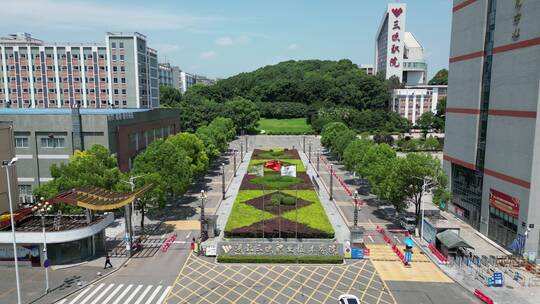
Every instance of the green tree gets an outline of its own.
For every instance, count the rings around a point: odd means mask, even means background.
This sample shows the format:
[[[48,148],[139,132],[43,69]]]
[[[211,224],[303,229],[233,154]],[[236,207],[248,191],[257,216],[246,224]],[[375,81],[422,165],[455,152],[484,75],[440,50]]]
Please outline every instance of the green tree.
[[[360,175],[368,179],[375,194],[380,195],[380,186],[382,181],[384,180],[388,173],[394,165],[396,158],[396,152],[388,144],[377,144],[369,147],[362,159],[359,170]]]
[[[53,179],[45,184],[34,189],[33,193],[38,197],[50,198],[62,192],[81,187],[93,186],[103,188],[110,190],[119,190],[121,187],[121,181],[124,177],[117,165],[117,159],[108,149],[100,145],[93,145],[90,149],[82,151],[77,150],[69,159],[68,163],[62,163],[59,165],[53,164],[50,168],[51,175]]]
[[[182,95],[180,91],[173,87],[167,86],[160,86],[159,88],[159,92],[160,106],[163,107],[179,107],[180,104],[182,100]]]
[[[448,85],[448,70],[446,69],[442,69],[438,71],[434,76],[428,83],[430,85]]]
[[[144,232],[144,218],[145,210],[150,208],[163,209],[169,197],[175,198],[178,195],[184,194],[192,180],[192,174],[190,164],[190,159],[185,150],[166,140],[155,140],[141,153],[135,159],[132,171],[134,175],[142,175],[141,182],[153,184],[153,188],[142,197],[139,201],[139,206],[142,213],[141,222],[141,226]]]
[[[247,99],[240,97],[235,97],[234,99],[226,102],[225,105],[225,115],[233,121],[235,125],[237,130],[244,130],[250,132],[255,131],[257,125],[260,118],[260,114],[258,109],[255,103]]]
[[[439,132],[444,132],[445,128],[445,123],[446,105],[447,97],[443,97],[438,101],[437,105],[437,109],[435,117],[434,126],[435,129],[439,130]]]
[[[341,132],[337,133],[336,136],[333,141],[334,143],[334,150],[340,157],[340,159],[343,155],[345,150],[349,144],[357,138],[357,136],[356,132],[350,129],[346,129]]]
[[[431,136],[427,138],[426,139],[423,144],[424,149],[430,151],[434,151],[442,149],[438,139],[435,137]]]
[[[217,117],[213,119],[210,125],[213,127],[217,128],[221,133],[222,131],[225,135],[226,133],[226,140],[231,141],[235,138],[236,134],[236,129],[233,121],[231,118]]]
[[[183,149],[187,154],[190,161],[191,171],[194,177],[200,177],[206,172],[209,162],[208,156],[206,154],[204,144],[202,140],[198,138],[195,134],[189,133],[178,133],[167,138],[167,141],[173,144],[175,147]]]
[[[363,138],[359,139],[354,139],[345,149],[343,153],[343,161],[345,166],[348,171],[358,172],[360,164],[363,158],[367,151],[373,144],[371,140]]]
[[[344,131],[348,130],[348,128],[344,123],[340,122],[334,122],[328,124],[323,127],[321,134],[321,142],[323,146],[328,148],[333,149],[333,142],[336,137],[337,134]]]
[[[435,118],[435,116],[431,111],[423,113],[416,122],[417,125],[423,132],[424,137],[426,137],[429,131],[430,130],[434,128]]]

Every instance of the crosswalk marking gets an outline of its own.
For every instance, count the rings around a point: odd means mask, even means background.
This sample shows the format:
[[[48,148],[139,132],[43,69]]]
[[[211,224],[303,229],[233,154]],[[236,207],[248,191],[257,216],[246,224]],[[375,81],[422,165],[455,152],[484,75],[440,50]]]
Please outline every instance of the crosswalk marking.
[[[89,297],[87,297],[81,302],[80,303],[80,304],[84,304],[89,300],[104,286],[105,286],[105,284],[101,284],[95,289],[94,290],[94,291],[87,296]]]
[[[101,303],[104,304],[105,304],[109,302],[116,293],[118,293],[118,291],[125,285],[123,284],[119,284],[115,290]]]
[[[155,298],[155,297],[162,287],[161,285],[157,287],[146,302],[146,304],[151,304],[153,299]]]
[[[171,286],[158,284],[154,285],[136,284],[127,284],[103,283],[101,284],[91,285],[85,288],[75,295],[56,303],[57,304],[87,304],[159,304],[163,303],[167,295],[171,289]]]
[[[111,284],[101,292],[98,297],[91,302],[91,304],[97,304],[100,299],[115,285],[113,284]]]
[[[121,300],[129,291],[133,286],[133,284],[128,285],[127,287],[118,297],[112,304],[119,304]]]
[[[143,293],[138,299],[135,303],[135,304],[139,304],[141,303],[143,299],[152,287],[152,285],[149,285],[144,291]]]
[[[90,289],[91,288],[88,288],[84,289],[76,298],[75,297],[71,303],[70,301],[70,304],[74,304],[77,303],[78,300],[87,293]]]
[[[165,299],[165,298],[168,294],[171,288],[171,286],[170,286],[168,287],[167,287],[161,296],[156,303],[157,304],[162,304]]]
[[[129,303],[131,300],[131,299],[135,297],[135,296],[138,292],[143,286],[144,285],[139,285],[135,290],[128,298],[129,299],[126,299],[125,303]]]

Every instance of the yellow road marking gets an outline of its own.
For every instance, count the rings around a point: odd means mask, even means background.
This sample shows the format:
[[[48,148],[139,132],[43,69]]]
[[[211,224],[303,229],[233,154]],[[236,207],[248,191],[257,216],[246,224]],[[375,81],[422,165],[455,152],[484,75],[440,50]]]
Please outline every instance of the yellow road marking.
[[[374,271],[372,274],[372,275],[366,287],[363,292],[361,297],[360,300],[363,300],[368,289],[372,282],[374,277],[375,277],[376,272]]]
[[[330,268],[329,267],[328,271],[321,281],[319,283],[316,288],[313,289],[313,291],[305,302],[308,303],[309,303],[312,297],[317,291],[321,285],[326,279],[328,275],[334,269]]]

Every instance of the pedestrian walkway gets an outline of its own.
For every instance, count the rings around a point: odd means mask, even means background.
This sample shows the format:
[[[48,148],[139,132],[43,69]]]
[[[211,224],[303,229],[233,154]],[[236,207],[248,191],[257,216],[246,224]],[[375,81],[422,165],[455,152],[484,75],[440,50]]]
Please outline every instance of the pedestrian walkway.
[[[162,304],[172,286],[133,284],[95,284],[84,288],[81,292],[77,293],[70,297],[55,303],[57,304]]]

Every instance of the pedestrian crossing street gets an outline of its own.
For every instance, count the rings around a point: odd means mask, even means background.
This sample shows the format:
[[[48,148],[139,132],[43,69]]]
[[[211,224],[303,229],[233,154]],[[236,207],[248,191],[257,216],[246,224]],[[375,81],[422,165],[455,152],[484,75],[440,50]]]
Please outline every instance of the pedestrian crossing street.
[[[80,292],[58,302],[55,304],[159,304],[163,303],[171,287],[172,286],[132,284],[98,284],[94,285],[91,285]]]

